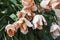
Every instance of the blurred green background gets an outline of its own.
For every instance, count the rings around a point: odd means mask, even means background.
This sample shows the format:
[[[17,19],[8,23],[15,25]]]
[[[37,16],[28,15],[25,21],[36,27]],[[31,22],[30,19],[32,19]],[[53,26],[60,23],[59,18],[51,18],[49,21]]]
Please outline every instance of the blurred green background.
[[[18,28],[18,30],[16,34],[15,32],[15,36],[12,37],[12,38],[7,35],[4,28],[5,28],[6,25],[10,23],[11,24],[16,21],[17,21],[17,16],[16,15],[17,11],[20,11],[23,7],[21,3],[21,0],[0,0],[0,40],[52,40],[50,33],[50,27],[52,22],[56,22],[56,16],[54,11],[52,10],[48,12],[40,12],[36,11],[35,13],[37,14],[41,14],[42,15],[46,18],[48,25],[47,26],[43,25],[43,30],[36,30],[38,29],[34,30],[31,28],[29,28],[29,33],[25,35],[22,34]],[[34,0],[36,4],[40,4],[41,0]]]

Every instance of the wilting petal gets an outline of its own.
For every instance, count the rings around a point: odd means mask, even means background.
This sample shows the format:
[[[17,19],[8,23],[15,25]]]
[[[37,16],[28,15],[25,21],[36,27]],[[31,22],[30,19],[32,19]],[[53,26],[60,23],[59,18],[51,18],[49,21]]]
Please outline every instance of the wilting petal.
[[[15,31],[15,27],[12,25],[10,24],[6,26],[5,29],[7,32],[8,36],[12,37],[13,36],[14,36]]]

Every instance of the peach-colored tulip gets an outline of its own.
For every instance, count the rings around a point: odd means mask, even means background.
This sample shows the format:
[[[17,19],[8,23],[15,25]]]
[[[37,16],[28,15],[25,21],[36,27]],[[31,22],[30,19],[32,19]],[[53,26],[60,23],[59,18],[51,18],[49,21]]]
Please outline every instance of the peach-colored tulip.
[[[26,16],[25,16],[28,20],[32,20],[33,16],[34,18],[35,13],[33,13],[31,8],[27,7],[24,8],[24,9],[26,12]]]
[[[13,35],[14,37],[15,29],[14,25],[8,24],[5,28],[5,29],[7,32],[8,36],[12,37]]]
[[[33,25],[26,18],[22,18],[19,20],[20,30],[23,34],[27,34],[28,33],[28,27],[32,27]],[[27,26],[29,26],[27,27]]]
[[[37,9],[36,5],[34,1],[35,0],[22,0],[22,4],[24,7],[28,7],[29,8],[33,11],[36,11]]]
[[[17,15],[19,19],[23,17],[25,17],[29,20],[32,20],[33,16],[34,18],[34,13],[32,12],[30,8],[26,7],[25,7],[19,12],[18,10]]]

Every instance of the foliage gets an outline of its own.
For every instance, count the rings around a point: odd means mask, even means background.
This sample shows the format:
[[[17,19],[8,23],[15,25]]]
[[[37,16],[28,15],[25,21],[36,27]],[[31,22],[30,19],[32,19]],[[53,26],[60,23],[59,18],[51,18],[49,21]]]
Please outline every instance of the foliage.
[[[51,23],[56,21],[56,16],[54,12],[55,11],[43,12],[39,13],[38,11],[34,12],[37,14],[41,14],[46,18],[48,25],[46,27],[44,24],[43,28],[44,26],[43,30],[32,30],[32,28],[29,28],[29,33],[27,35],[23,35],[18,28],[18,32],[14,34],[16,35],[15,36],[11,38],[7,35],[4,29],[7,24],[11,23],[11,24],[16,21],[17,21],[17,19],[16,12],[21,10],[23,6],[21,4],[21,0],[0,0],[0,40],[52,40],[50,34],[50,29],[49,31],[51,24]],[[35,3],[38,4],[42,1],[40,0],[35,0]]]

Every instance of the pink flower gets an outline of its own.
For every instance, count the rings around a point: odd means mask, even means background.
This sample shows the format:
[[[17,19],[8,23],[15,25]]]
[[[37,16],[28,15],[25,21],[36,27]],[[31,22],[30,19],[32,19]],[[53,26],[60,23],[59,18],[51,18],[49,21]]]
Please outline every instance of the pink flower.
[[[29,9],[30,7],[32,11],[36,11],[37,9],[36,5],[35,4],[34,0],[22,0],[22,5],[27,8],[28,7]]]
[[[19,27],[20,27],[20,30],[23,34],[27,34],[28,33],[28,27],[32,27],[33,25],[26,18],[22,18],[19,20]],[[27,27],[27,26],[29,26]]]
[[[9,37],[10,35],[10,37],[14,36],[15,30],[15,29],[14,25],[8,24],[5,28],[6,31]]]
[[[19,19],[23,17],[25,17],[29,20],[33,20],[31,19],[33,18],[35,14],[31,11],[31,8],[25,7],[19,12],[18,10],[17,14],[18,18]]]

